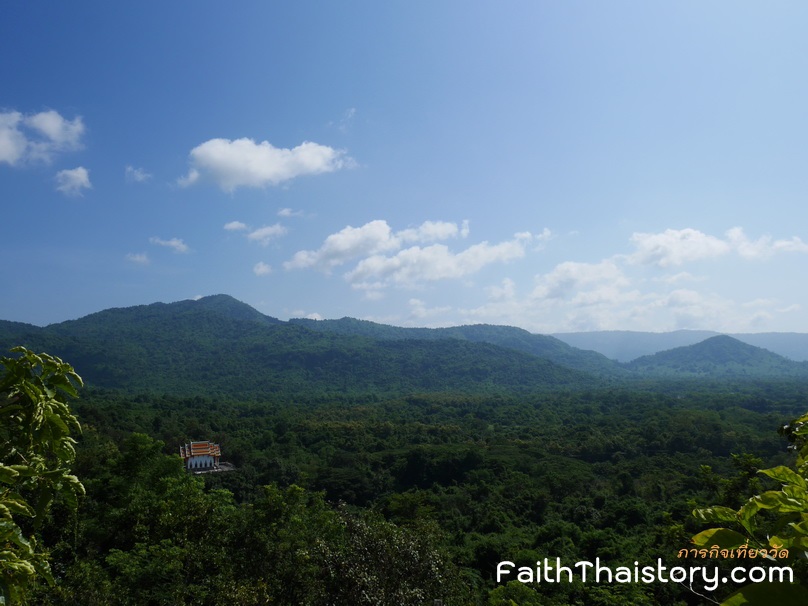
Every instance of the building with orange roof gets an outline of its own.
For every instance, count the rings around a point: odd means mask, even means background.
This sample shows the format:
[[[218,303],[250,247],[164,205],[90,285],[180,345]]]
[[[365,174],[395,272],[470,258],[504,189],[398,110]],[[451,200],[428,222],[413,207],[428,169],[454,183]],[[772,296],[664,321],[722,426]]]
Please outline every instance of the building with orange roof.
[[[186,470],[191,471],[218,469],[221,452],[219,445],[208,441],[193,441],[188,444],[179,446],[180,454],[184,461]]]

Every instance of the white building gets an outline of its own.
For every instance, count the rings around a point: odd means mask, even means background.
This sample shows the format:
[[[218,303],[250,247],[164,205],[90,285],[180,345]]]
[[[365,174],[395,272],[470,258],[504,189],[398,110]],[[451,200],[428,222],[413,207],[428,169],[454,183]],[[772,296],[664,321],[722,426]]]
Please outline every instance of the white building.
[[[219,461],[221,453],[219,444],[215,444],[208,441],[194,441],[180,447],[180,455],[184,460],[187,471],[218,469],[219,465]]]

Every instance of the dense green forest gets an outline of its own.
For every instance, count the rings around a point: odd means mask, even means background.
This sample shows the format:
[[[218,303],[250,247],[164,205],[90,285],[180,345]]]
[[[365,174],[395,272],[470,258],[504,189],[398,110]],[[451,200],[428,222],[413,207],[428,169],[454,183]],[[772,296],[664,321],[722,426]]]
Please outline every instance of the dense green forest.
[[[76,371],[91,381],[69,405],[82,425],[71,470],[87,491],[74,508],[71,499],[56,495],[42,524],[21,526],[48,550],[53,584],[42,577],[27,590],[29,604],[183,604],[596,605],[692,605],[719,602],[738,587],[730,584],[711,590],[685,583],[496,583],[496,564],[504,559],[529,567],[546,558],[607,562],[610,567],[652,564],[682,565],[679,553],[703,527],[690,512],[717,502],[734,509],[772,483],[756,471],[794,461],[777,427],[805,412],[805,381],[798,376],[620,378],[610,373],[594,374],[503,345],[469,339],[374,338],[284,324],[216,299],[226,312],[186,305],[172,308],[168,321],[165,306],[139,308],[137,324],[124,310],[103,313],[57,331],[5,325],[5,336],[73,352]],[[184,472],[178,446],[191,440],[213,440],[236,471],[196,475]],[[718,341],[720,353],[735,364],[734,344]],[[188,334],[197,334],[200,351],[178,353],[191,342]],[[188,367],[206,359],[205,368]]]
[[[546,556],[577,560],[599,558],[616,566],[637,561],[677,563],[676,554],[700,528],[689,513],[695,506],[718,502],[736,507],[758,487],[756,468],[788,460],[776,428],[783,420],[799,413],[804,405],[798,385],[779,384],[741,393],[684,391],[671,396],[660,391],[600,390],[535,395],[434,393],[383,399],[370,395],[339,399],[225,401],[221,399],[140,396],[90,389],[73,406],[84,427],[74,470],[88,491],[75,515],[56,507],[43,533],[58,581],[54,587],[39,586],[33,604],[145,604],[423,604],[437,598],[451,604],[541,604],[700,604],[704,600],[683,586],[564,584],[535,586],[494,586],[495,563],[506,558],[529,565]],[[219,442],[237,471],[199,476],[186,475],[176,454],[180,442],[201,437]]]

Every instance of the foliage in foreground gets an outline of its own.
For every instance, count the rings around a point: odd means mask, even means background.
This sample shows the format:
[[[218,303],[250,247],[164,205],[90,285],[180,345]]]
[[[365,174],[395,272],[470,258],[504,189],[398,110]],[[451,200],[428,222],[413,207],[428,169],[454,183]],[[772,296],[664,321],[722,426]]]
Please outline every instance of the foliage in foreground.
[[[739,558],[763,557],[767,566],[789,564],[805,575],[805,557],[798,559],[793,556],[808,553],[808,413],[784,426],[779,430],[791,443],[790,449],[797,453],[793,469],[783,464],[757,472],[775,481],[777,487],[751,497],[737,510],[722,505],[696,509],[693,514],[699,521],[713,523],[728,523],[739,530],[721,527],[705,530],[693,537],[694,544],[701,548],[722,550],[737,553]],[[772,603],[774,587],[767,584],[749,584],[730,595],[722,604],[728,606],[744,604],[765,606]],[[788,606],[808,603],[808,589],[798,582],[792,584],[777,586],[777,603]],[[792,555],[789,560],[778,559]]]
[[[44,354],[37,355],[21,346],[13,350],[19,357],[0,359],[3,373],[0,377],[0,547],[0,593],[8,604],[22,600],[28,585],[38,575],[52,583],[53,579],[46,553],[41,550],[34,532],[40,527],[54,498],[60,497],[69,509],[77,508],[77,496],[84,493],[83,486],[69,470],[75,458],[75,442],[70,431],[80,432],[80,425],[66,403],[66,397],[77,397],[76,387],[83,383],[71,366],[54,357]]]

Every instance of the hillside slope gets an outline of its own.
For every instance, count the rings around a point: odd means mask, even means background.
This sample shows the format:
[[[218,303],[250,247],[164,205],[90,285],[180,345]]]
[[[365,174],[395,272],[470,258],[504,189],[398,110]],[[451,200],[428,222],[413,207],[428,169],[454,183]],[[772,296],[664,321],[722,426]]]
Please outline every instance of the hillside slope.
[[[624,377],[628,374],[620,365],[596,352],[578,349],[550,336],[534,334],[516,327],[492,325],[472,325],[444,328],[409,328],[392,326],[350,318],[343,318],[338,320],[327,320],[293,319],[289,322],[319,331],[345,335],[362,336],[379,340],[401,340],[405,339],[432,340],[452,339],[480,343],[487,343],[537,356],[569,368],[606,377]]]
[[[799,378],[808,377],[808,363],[794,362],[764,349],[747,344],[726,335],[719,335],[707,339],[697,344],[673,349],[647,356],[643,356],[624,365],[631,370],[649,376],[705,377],[724,378],[788,377]]]

